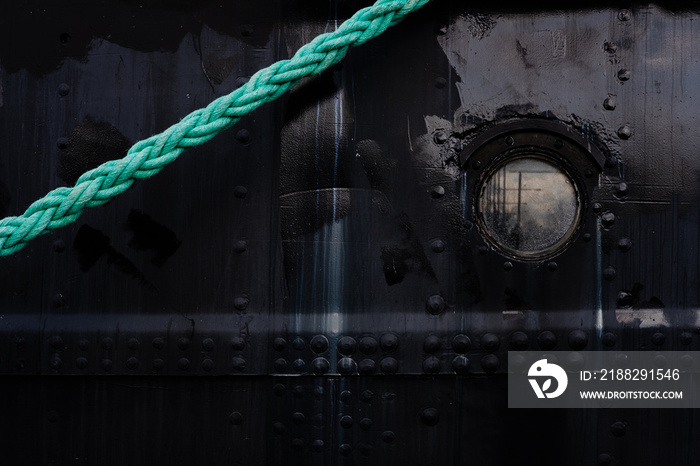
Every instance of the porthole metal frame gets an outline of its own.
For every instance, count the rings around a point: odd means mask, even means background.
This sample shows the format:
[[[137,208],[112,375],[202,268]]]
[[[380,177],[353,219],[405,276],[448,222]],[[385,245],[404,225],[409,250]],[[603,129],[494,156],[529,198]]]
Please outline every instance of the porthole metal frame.
[[[480,247],[486,246],[508,259],[525,262],[538,262],[547,261],[561,254],[577,241],[590,213],[589,203],[604,165],[605,157],[595,144],[585,138],[575,128],[556,121],[527,119],[495,125],[468,142],[461,155],[460,162],[466,178],[466,220],[476,226],[472,230],[472,240]],[[560,241],[547,248],[529,253],[517,251],[502,244],[489,233],[479,212],[478,204],[483,187],[493,174],[510,162],[524,158],[540,158],[556,167],[571,180],[578,199],[578,210],[575,223]]]

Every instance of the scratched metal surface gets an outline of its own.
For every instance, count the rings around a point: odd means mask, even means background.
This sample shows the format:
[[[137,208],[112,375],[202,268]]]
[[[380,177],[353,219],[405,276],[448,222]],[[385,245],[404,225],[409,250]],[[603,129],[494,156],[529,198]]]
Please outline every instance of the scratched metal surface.
[[[699,29],[694,2],[633,7],[573,5],[563,10],[505,5],[489,10],[438,0],[405,22],[351,53],[341,64],[253,114],[211,142],[187,152],[151,180],[137,183],[117,200],[87,212],[73,225],[35,240],[18,254],[0,259],[0,430],[5,458],[21,464],[219,464],[505,464],[695,464],[698,416],[692,411],[509,411],[506,406],[506,351],[513,349],[627,349],[698,350],[699,267],[698,142]],[[16,214],[53,187],[71,184],[84,170],[124,154],[128,147],[239,85],[255,71],[288,55],[320,32],[331,30],[367,1],[260,2],[223,5],[216,2],[160,1],[36,2],[7,4],[0,18],[0,216]],[[483,133],[513,120],[522,126],[543,121],[557,124],[602,155],[602,165],[590,177],[581,227],[565,251],[543,261],[519,261],[488,247],[471,212],[477,172],[466,158]]]

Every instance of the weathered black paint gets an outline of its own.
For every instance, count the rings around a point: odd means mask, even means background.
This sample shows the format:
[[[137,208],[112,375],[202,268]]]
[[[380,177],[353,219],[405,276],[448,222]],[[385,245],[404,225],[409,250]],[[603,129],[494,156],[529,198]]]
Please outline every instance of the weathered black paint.
[[[259,109],[236,126],[103,207],[88,210],[76,224],[35,240],[24,251],[0,261],[0,435],[4,460],[20,464],[150,464],[154,463],[327,464],[695,464],[697,419],[695,411],[509,411],[505,405],[505,352],[511,349],[698,349],[699,177],[696,44],[700,41],[694,2],[655,5],[567,4],[564,9],[508,3],[484,7],[436,0],[418,15],[350,53],[345,61],[273,104]],[[245,81],[254,71],[280,58],[369,2],[116,2],[64,2],[58,7],[38,0],[5,5],[0,27],[0,213],[17,213],[50,189],[70,182],[91,165],[119,156],[129,143],[150,136]],[[528,263],[496,252],[482,239],[463,183],[479,168],[465,168],[463,158],[479,135],[511,120],[528,126],[542,120],[559,123],[602,152],[593,174],[579,173],[590,188],[584,225],[571,245],[558,256]]]

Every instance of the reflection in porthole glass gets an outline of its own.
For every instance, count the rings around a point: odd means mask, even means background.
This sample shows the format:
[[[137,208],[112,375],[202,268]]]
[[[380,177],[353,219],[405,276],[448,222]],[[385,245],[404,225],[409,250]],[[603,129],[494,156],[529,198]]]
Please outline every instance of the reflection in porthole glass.
[[[547,254],[566,242],[576,229],[579,216],[579,201],[576,188],[568,175],[555,165],[544,159],[537,157],[521,157],[505,163],[487,178],[481,188],[478,204],[479,215],[486,234],[499,246],[511,252],[524,257],[535,257]]]

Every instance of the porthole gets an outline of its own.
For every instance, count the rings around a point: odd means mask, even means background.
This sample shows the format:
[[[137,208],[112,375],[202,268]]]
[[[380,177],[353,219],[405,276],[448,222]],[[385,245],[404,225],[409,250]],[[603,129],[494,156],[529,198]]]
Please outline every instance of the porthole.
[[[474,246],[483,252],[484,245],[506,257],[526,261],[543,261],[560,254],[575,242],[586,220],[588,198],[597,181],[597,174],[601,172],[605,158],[602,153],[568,126],[552,121],[525,120],[494,126],[469,142],[460,160],[464,169],[465,209],[466,221],[477,225],[471,231]]]
[[[504,251],[513,256],[527,259],[545,257],[552,255],[568,242],[576,231],[581,217],[581,200],[577,184],[566,171],[553,160],[542,154],[532,150],[526,150],[499,163],[484,177],[479,189],[476,206],[478,221],[482,232],[495,247]]]

